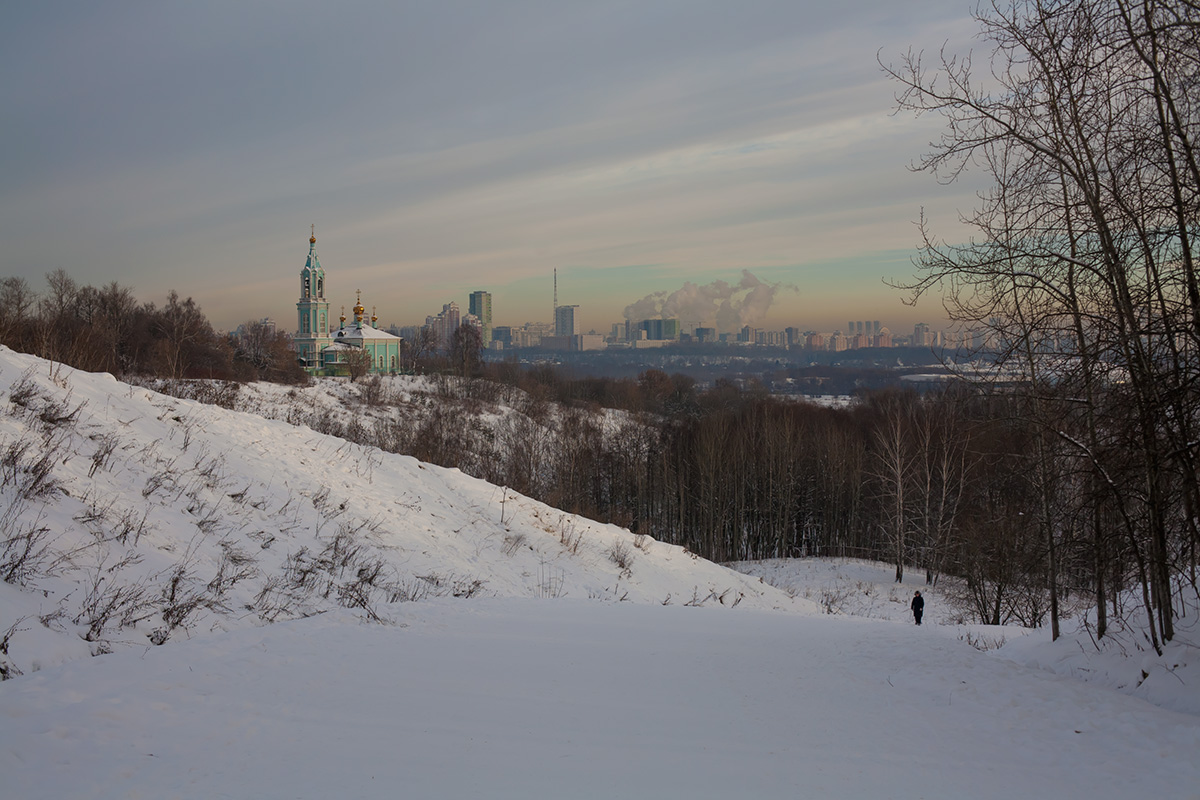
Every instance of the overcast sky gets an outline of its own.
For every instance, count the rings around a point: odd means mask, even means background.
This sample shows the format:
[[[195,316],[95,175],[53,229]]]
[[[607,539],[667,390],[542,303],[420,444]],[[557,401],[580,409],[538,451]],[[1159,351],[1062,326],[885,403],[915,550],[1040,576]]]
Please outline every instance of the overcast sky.
[[[48,271],[63,267],[82,284],[118,281],[159,304],[171,288],[194,297],[218,328],[268,316],[294,331],[299,280],[314,222],[333,309],[353,305],[356,288],[385,324],[418,322],[476,289],[491,290],[497,325],[551,319],[553,269],[558,269],[559,302],[578,305],[584,327],[604,331],[646,296],[685,287],[746,286],[745,274],[775,289],[757,324],[833,330],[851,319],[878,319],[897,330],[942,317],[936,302],[909,309],[882,278],[911,276],[918,214],[924,206],[940,232],[954,235],[957,209],[971,207],[974,186],[950,186],[906,168],[941,130],[939,121],[891,115],[895,90],[877,66],[910,48],[971,47],[974,29],[964,0],[822,2],[727,0],[596,2],[400,2],[18,3],[7,9],[0,35],[0,236],[0,276],[22,275],[40,292]]]

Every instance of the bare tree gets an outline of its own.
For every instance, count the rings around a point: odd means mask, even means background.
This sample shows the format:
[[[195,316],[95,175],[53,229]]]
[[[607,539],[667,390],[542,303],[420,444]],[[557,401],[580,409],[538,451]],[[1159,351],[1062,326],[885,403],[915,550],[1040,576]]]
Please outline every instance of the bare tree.
[[[210,325],[192,298],[181,300],[177,292],[172,290],[168,293],[167,304],[157,314],[157,331],[159,335],[157,350],[163,370],[171,379],[182,379],[195,361],[197,352],[213,334]]]
[[[1056,581],[1051,485],[1053,436],[1086,461],[1123,523],[1143,591],[1154,645],[1173,637],[1172,572],[1181,568],[1179,553],[1196,548],[1195,510],[1200,502],[1194,431],[1200,406],[1200,288],[1195,274],[1194,245],[1200,213],[1200,94],[1200,5],[1186,0],[1046,2],[1040,0],[997,1],[977,13],[982,35],[994,48],[982,81],[973,70],[971,59],[944,53],[932,71],[914,52],[886,71],[901,84],[899,108],[941,114],[949,121],[946,132],[917,166],[953,180],[969,161],[983,166],[994,182],[968,220],[981,234],[967,246],[939,243],[922,222],[924,241],[911,300],[937,289],[950,313],[970,327],[989,329],[998,360],[1024,374],[1030,413],[1043,430],[1035,440],[1051,591]],[[1066,386],[1068,379],[1083,387],[1084,414],[1063,413],[1052,389]]]
[[[468,378],[478,373],[481,365],[482,337],[480,330],[476,325],[464,323],[455,330],[452,336],[450,351],[450,361],[454,372],[461,377]]]
[[[372,360],[370,352],[363,348],[355,348],[353,349],[348,349],[344,357],[344,362],[346,366],[348,374],[352,383],[364,376],[369,372],[372,366]]]
[[[30,323],[30,313],[36,303],[37,297],[24,278],[18,277],[9,277],[0,281],[0,343],[16,349],[22,349],[25,341],[25,327]]]
[[[918,456],[914,486],[916,496],[914,520],[915,550],[926,569],[926,584],[933,584],[941,569],[953,532],[959,521],[961,504],[968,489],[970,435],[962,408],[966,399],[955,390],[927,399],[916,408],[913,422]]]
[[[406,339],[401,345],[401,356],[406,369],[412,372],[418,372],[421,363],[439,350],[440,346],[436,331],[431,327],[427,325],[419,328],[416,336],[411,339]]]
[[[919,459],[912,439],[915,396],[910,394],[890,393],[879,398],[882,405],[880,417],[873,438],[873,460],[869,471],[878,488],[879,522],[884,539],[888,544],[895,567],[895,581],[902,582],[905,558],[909,555],[910,539],[915,515],[912,506]]]

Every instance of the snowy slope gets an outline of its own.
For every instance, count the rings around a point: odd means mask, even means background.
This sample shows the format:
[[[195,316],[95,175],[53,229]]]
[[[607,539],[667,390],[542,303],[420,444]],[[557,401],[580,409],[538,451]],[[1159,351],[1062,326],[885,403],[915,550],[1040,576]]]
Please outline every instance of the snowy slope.
[[[6,797],[35,798],[688,798],[1069,798],[1196,797],[1200,787],[1200,718],[1169,712],[1129,696],[1000,660],[960,642],[944,627],[917,628],[880,620],[642,604],[476,598],[468,602],[445,599],[399,606],[395,626],[363,625],[341,612],[71,663],[0,684],[0,765]]]
[[[120,383],[110,376],[81,373],[0,347],[0,533],[6,543],[0,561],[0,637],[9,632],[0,664],[13,675],[89,654],[174,640],[210,630],[227,630],[350,607],[366,618],[388,621],[402,602],[440,596],[562,597],[646,603],[782,608],[797,605],[786,594],[760,581],[704,561],[679,548],[564,513],[464,475],[273,420],[170,397]]]

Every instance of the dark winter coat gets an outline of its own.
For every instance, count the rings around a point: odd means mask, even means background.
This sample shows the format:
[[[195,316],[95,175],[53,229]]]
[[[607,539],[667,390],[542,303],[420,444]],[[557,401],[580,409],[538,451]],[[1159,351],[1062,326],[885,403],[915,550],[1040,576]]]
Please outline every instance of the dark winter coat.
[[[915,595],[912,600],[911,605],[911,609],[915,612],[923,610],[924,602],[924,598],[918,595]]]

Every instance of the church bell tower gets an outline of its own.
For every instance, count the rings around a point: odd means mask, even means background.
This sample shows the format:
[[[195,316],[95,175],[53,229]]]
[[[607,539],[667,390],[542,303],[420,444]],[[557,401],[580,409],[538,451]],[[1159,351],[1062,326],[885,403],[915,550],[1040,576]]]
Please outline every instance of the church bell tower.
[[[319,260],[316,249],[315,225],[311,227],[310,248],[306,263],[300,273],[300,297],[297,304],[298,326],[294,344],[298,359],[303,367],[311,371],[320,366],[320,353],[331,341],[329,327],[329,304],[325,297],[325,272]]]

